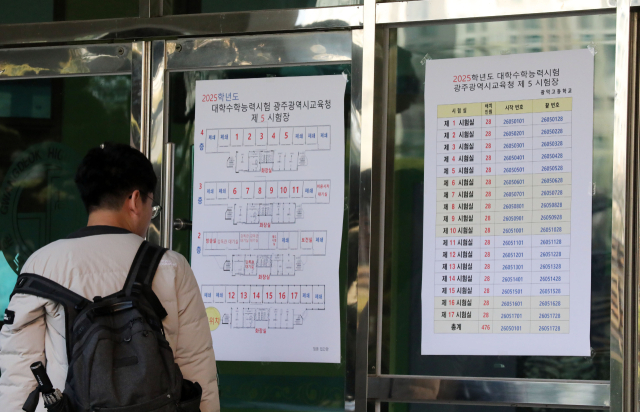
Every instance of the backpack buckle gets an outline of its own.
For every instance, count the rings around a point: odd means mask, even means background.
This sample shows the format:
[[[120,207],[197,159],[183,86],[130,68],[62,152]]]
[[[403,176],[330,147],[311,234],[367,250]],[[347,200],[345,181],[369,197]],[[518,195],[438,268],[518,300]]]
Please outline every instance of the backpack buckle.
[[[111,314],[130,309],[137,307],[133,301],[125,301],[116,303],[106,306],[95,308],[94,307],[92,311],[95,316],[102,316]]]
[[[87,305],[87,301],[82,301],[74,306],[74,308],[77,312],[81,312]]]

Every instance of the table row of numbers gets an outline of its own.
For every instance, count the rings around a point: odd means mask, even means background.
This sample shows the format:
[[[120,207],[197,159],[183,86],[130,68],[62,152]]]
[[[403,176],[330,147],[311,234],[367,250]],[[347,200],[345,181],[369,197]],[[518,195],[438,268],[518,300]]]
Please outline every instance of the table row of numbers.
[[[437,189],[492,187],[513,187],[536,186],[542,186],[562,184],[572,184],[572,177],[571,173],[539,173],[541,174],[521,175],[515,177],[505,176],[497,176],[483,177],[477,176],[473,177],[457,177],[437,178]]]
[[[436,237],[461,236],[467,237],[483,235],[487,236],[492,235],[499,235],[503,236],[508,235],[520,236],[533,235],[556,234],[570,234],[571,230],[571,222],[561,222],[539,223],[530,223],[488,224],[472,223],[460,224],[436,225]]]
[[[475,153],[471,152],[466,153],[442,153],[437,155],[436,160],[436,164],[440,166],[446,165],[450,166],[465,165],[478,165],[520,162],[541,162],[551,160],[570,160],[572,151],[571,148],[553,148],[551,149],[522,149],[515,151],[498,151],[491,153],[486,153],[479,150]]]
[[[569,333],[569,321],[493,321],[450,320],[440,321],[434,321],[435,333],[461,333],[465,334],[470,333],[521,333],[525,334],[546,333]]]
[[[528,112],[500,114],[464,113],[458,113],[445,116],[438,115],[438,129],[485,127],[500,127],[516,125],[559,125],[572,123],[572,110],[565,110],[552,113],[536,112]]]
[[[470,297],[475,296],[479,297],[488,296],[512,296],[523,297],[546,296],[569,296],[570,284],[519,284],[511,286],[494,285],[435,285],[435,296],[440,297]],[[440,274],[436,274],[436,279],[439,275]]]
[[[540,139],[538,138],[507,138],[503,139],[499,138],[483,139],[483,141],[471,141],[459,142],[442,141],[437,143],[437,153],[459,154],[468,153],[485,153],[494,152],[497,150],[510,151],[571,148],[573,139],[569,136],[560,136]]]
[[[436,250],[446,249],[447,250],[456,250],[462,247],[466,250],[470,250],[476,248],[496,248],[503,247],[528,248],[538,246],[570,246],[571,242],[570,235],[535,235],[531,236],[486,236],[462,237],[440,238],[436,243]]]
[[[483,297],[467,297],[441,298],[435,299],[435,309],[443,308],[449,310],[477,308],[515,309],[566,309],[570,307],[570,296],[556,296],[551,298],[543,296],[500,297],[485,296]]]
[[[507,321],[518,320],[530,321],[533,320],[569,320],[570,314],[570,309],[493,309],[489,308],[473,309],[466,309],[458,308],[445,310],[441,309],[435,309],[434,319],[439,320],[474,320],[478,321],[497,320]]]
[[[496,188],[486,187],[482,188],[460,187],[453,187],[436,190],[436,199],[439,201],[451,200],[478,199],[525,199],[538,198],[561,197],[565,196],[571,199],[572,185],[568,184],[556,184],[554,185],[528,186],[522,185],[504,186]]]
[[[571,220],[570,210],[558,210],[556,211],[527,211],[509,212],[505,211],[495,212],[457,212],[445,211],[436,213],[436,224],[443,226],[447,226],[451,224],[463,224],[479,222],[484,225],[493,224],[530,223],[567,222]]]
[[[530,259],[569,258],[570,254],[571,248],[567,246],[563,247],[550,246],[530,247],[487,247],[481,248],[479,246],[475,248],[454,248],[446,250],[439,250],[436,254],[436,261],[461,262],[468,261],[483,260],[499,262],[501,260],[526,259]]]
[[[522,259],[486,261],[474,260],[476,261],[437,261],[433,263],[437,273],[441,273],[443,278],[445,278],[444,274],[448,272],[451,276],[459,274],[470,274],[481,273],[485,274],[496,273],[510,273],[518,276],[510,278],[510,280],[504,282],[531,282],[530,278],[522,276],[528,273],[534,272],[552,272],[557,273],[570,270],[570,259],[566,258],[551,258],[549,259]],[[436,277],[436,282],[438,281],[438,277]]]
[[[477,266],[482,270],[472,272],[468,271],[455,273],[447,271],[442,271],[436,272],[436,285],[485,285],[489,284],[500,285],[510,285],[523,283],[538,284],[546,283],[553,284],[569,283],[570,279],[570,274],[568,270],[551,272],[549,271],[498,271],[484,270],[485,265],[480,265],[479,262]],[[491,268],[496,267],[492,263]]]
[[[490,198],[485,200],[470,200],[472,199],[442,201],[437,202],[437,209],[438,213],[461,213],[468,212],[475,213],[508,211],[510,212],[538,210],[566,210],[571,208],[571,200],[567,197],[559,197],[561,198],[545,199],[540,198],[534,199],[509,199],[495,200]]]
[[[571,136],[572,132],[571,124],[564,124],[560,125],[514,125],[502,127],[488,127],[444,128],[437,131],[436,139],[438,142],[453,141],[461,141],[498,138],[546,138],[556,136]]]
[[[453,165],[436,165],[436,175],[438,178],[449,177],[455,177],[509,175],[520,175],[544,173],[564,173],[571,172],[571,160],[544,160],[546,161],[514,162],[502,162],[483,164],[472,164],[474,163]]]

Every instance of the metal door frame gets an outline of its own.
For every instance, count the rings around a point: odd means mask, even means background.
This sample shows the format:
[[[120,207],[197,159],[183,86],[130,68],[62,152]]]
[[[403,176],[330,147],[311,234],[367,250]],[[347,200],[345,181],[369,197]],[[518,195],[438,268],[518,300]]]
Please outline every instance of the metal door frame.
[[[357,347],[362,351],[373,350],[376,355],[368,354],[368,378],[366,384],[356,386],[356,411],[367,411],[367,404],[379,411],[381,403],[394,402],[453,403],[457,404],[571,408],[635,411],[638,406],[638,366],[637,331],[638,309],[637,275],[633,270],[637,258],[636,221],[638,191],[635,187],[634,165],[638,160],[631,127],[635,125],[635,115],[630,111],[636,89],[628,90],[632,80],[630,63],[635,63],[635,30],[637,21],[631,7],[640,6],[640,0],[565,0],[540,0],[523,3],[517,0],[507,0],[482,8],[455,7],[453,0],[388,2],[376,4],[375,0],[365,0],[364,34],[365,38],[365,54],[369,51],[374,55],[366,57],[363,78],[363,127],[376,124],[371,133],[375,151],[369,156],[383,160],[372,164],[380,168],[372,174],[377,177],[371,189],[375,191],[377,185],[383,195],[371,197],[371,208],[377,221],[372,221],[373,230],[370,244],[380,258],[371,260],[369,281],[365,283],[370,289],[358,295],[360,300],[358,307],[369,307],[371,322],[359,324]],[[392,137],[387,135],[388,104],[392,104],[396,87],[388,82],[394,45],[389,33],[389,28],[431,24],[449,24],[565,16],[594,12],[617,13],[615,75],[613,192],[612,273],[612,307],[617,307],[622,314],[611,311],[612,325],[617,333],[611,333],[611,381],[593,381],[506,379],[474,377],[408,376],[382,374],[381,369],[382,318],[383,314],[382,299],[384,283],[384,260],[389,241],[386,209],[388,202],[384,195],[393,172],[393,166],[386,157],[393,152]],[[447,387],[444,398],[430,389],[434,384]],[[381,105],[379,96],[386,94],[388,98]],[[370,94],[364,95],[367,89],[376,91]],[[363,139],[369,137],[363,130]]]
[[[160,192],[156,194],[162,201],[164,212],[152,222],[148,236],[150,240],[171,249],[173,225],[173,155],[172,144],[168,142],[168,122],[170,94],[169,85],[169,74],[173,72],[302,66],[336,64],[351,64],[351,75],[350,158],[349,171],[361,170],[360,156],[361,148],[361,104],[362,30],[346,31],[318,31],[310,32],[210,38],[189,38],[174,40],[159,40],[151,42],[151,71],[149,137],[149,156],[157,175],[163,176]],[[349,210],[363,213],[359,206],[361,173],[349,173]],[[341,338],[346,340],[345,361],[347,378],[356,375],[355,357],[348,355],[356,352],[350,349],[356,344],[348,335]],[[347,301],[346,320],[346,330],[356,330],[356,301]],[[345,408],[353,410],[355,394],[348,382],[345,386]],[[348,235],[360,233],[358,220],[348,219]],[[358,262],[358,249],[348,248],[347,257],[348,262]],[[357,272],[349,271],[347,277],[347,285],[358,284]]]
[[[355,381],[355,390],[347,389],[345,410],[366,411],[368,406],[378,410],[384,402],[445,402],[449,403],[593,408],[630,411],[638,411],[638,275],[635,270],[638,258],[638,192],[635,174],[638,158],[635,136],[637,132],[636,35],[637,18],[631,7],[640,6],[640,0],[504,0],[483,9],[456,7],[456,0],[429,0],[382,3],[375,0],[364,0],[364,5],[294,10],[275,10],[171,16],[163,16],[163,2],[158,0],[139,0],[139,18],[10,25],[0,26],[0,75],[0,80],[36,77],[123,74],[132,74],[131,143],[151,158],[157,172],[162,172],[163,148],[166,141],[167,74],[174,63],[175,48],[184,37],[237,35],[229,38],[242,42],[253,37],[239,35],[273,33],[308,33],[317,30],[350,31],[352,38],[352,117],[356,118],[358,127],[352,127],[352,165],[355,158],[361,175],[351,176],[350,207],[359,210],[359,224],[348,229],[358,236],[358,251],[349,250],[349,260],[357,253],[358,270],[349,274],[349,284],[357,284],[357,300],[348,303],[356,313],[347,317],[347,330],[355,330],[356,340],[346,342],[356,356],[347,360],[347,380]],[[387,81],[393,70],[393,41],[389,35],[389,28],[413,24],[435,24],[565,16],[590,12],[617,12],[616,39],[614,133],[614,158],[612,272],[612,322],[618,334],[611,339],[611,381],[567,381],[383,375],[380,369],[383,271],[389,224],[387,218],[389,179],[392,169],[393,138],[387,136],[387,128],[393,120],[387,110],[395,95],[395,86]],[[451,399],[430,399],[413,390],[435,380],[459,389]],[[42,58],[52,47],[40,48],[44,45],[74,44],[57,49],[67,50],[69,58],[52,57],[42,63]],[[27,65],[34,70],[6,73],[6,61]],[[115,62],[120,47],[125,47],[126,63],[93,65],[98,62]],[[160,244],[161,224],[157,220],[148,236]],[[166,213],[164,227],[171,226],[171,215]],[[82,45],[87,42],[104,44]]]
[[[145,152],[145,139],[141,139],[146,133],[143,127],[142,120],[143,116],[142,81],[144,77],[143,42],[107,44],[97,44],[0,49],[0,81],[10,81],[14,80],[90,76],[121,75],[131,75],[130,138],[130,145]]]

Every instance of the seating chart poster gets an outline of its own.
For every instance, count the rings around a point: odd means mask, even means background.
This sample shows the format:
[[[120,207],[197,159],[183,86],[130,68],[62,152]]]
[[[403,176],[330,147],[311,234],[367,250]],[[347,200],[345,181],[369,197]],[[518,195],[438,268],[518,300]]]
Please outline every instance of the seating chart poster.
[[[341,358],[339,268],[344,208],[345,152],[344,103],[346,77],[324,76],[197,81],[194,135],[194,152],[192,265],[208,315],[216,359],[228,361],[295,362],[339,363]]]

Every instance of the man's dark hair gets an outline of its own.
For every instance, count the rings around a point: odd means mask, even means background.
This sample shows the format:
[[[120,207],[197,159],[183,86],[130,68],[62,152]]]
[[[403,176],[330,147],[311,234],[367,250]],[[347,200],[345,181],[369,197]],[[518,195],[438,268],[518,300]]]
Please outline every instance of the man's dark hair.
[[[126,197],[136,190],[140,191],[143,201],[146,201],[148,195],[153,193],[157,183],[157,179],[150,161],[139,151],[127,145],[106,143],[99,147],[90,150],[82,161],[76,173],[75,181],[88,214],[98,209],[120,210]]]

